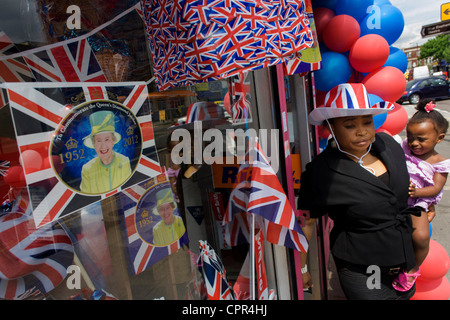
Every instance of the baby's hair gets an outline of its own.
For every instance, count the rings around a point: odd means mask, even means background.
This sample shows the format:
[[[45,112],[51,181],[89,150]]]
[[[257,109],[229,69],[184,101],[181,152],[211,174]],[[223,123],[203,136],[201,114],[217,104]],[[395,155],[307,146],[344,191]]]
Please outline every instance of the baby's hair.
[[[421,99],[418,103],[416,107],[417,112],[412,116],[408,122],[408,124],[415,123],[420,123],[428,120],[432,122],[438,134],[446,133],[449,127],[449,123],[440,112],[431,109],[426,105],[430,106],[429,103],[434,104],[434,101],[431,99],[425,98],[427,99]]]

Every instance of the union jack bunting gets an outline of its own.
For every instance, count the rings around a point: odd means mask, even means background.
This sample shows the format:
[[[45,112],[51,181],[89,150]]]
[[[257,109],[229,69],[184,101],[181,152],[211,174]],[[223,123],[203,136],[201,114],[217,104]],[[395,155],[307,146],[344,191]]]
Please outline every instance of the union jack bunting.
[[[0,60],[0,82],[31,82],[35,81],[34,76],[22,57],[17,57],[19,58]],[[6,34],[2,31],[0,31],[0,56],[18,53],[19,51],[12,42]]]
[[[198,265],[203,276],[207,291],[207,296],[208,300],[236,300],[236,298],[233,289],[227,279],[226,271],[222,262],[212,247],[205,241],[200,240],[199,243],[200,252]]]
[[[125,229],[123,233],[132,269],[136,275],[142,272],[165,257],[173,253],[189,242],[189,240],[186,232],[172,242],[164,245],[155,245],[153,239],[153,229],[158,222],[162,219],[153,212],[152,212],[156,205],[154,198],[155,191],[167,188],[170,189],[170,185],[164,173],[156,177],[126,189],[119,194],[124,222]],[[179,217],[177,208],[173,214]]]
[[[232,77],[231,78],[231,92],[232,102],[231,107],[232,119],[232,123],[235,124],[248,123],[252,121],[251,108],[250,103],[247,98],[250,93],[250,82],[247,76],[249,74],[246,72],[242,72]]]
[[[141,82],[115,84],[109,83],[75,83],[62,85],[57,83],[36,83],[6,84],[13,122],[15,126],[16,139],[21,156],[29,150],[35,151],[41,158],[41,167],[35,168],[33,163],[23,163],[25,178],[31,201],[32,215],[38,227],[78,210],[92,203],[106,198],[122,190],[161,173],[161,169],[156,150],[146,84]],[[87,193],[80,190],[81,170],[83,165],[96,156],[94,149],[84,146],[83,141],[91,131],[87,113],[108,108],[125,120],[116,124],[116,131],[121,130],[121,139],[114,146],[116,152],[132,151],[129,157],[132,169],[129,177],[120,184],[103,193]],[[122,103],[117,102],[118,97]]]
[[[32,54],[25,55],[24,58],[35,77],[36,81],[43,82],[106,82],[107,80],[97,59],[86,38],[82,40],[58,46]]]
[[[215,0],[211,1],[199,0],[141,0],[146,28],[152,54],[156,82],[159,90],[165,90],[172,87],[192,85],[196,83],[226,78],[243,71],[248,71],[281,63],[294,57],[295,53],[312,46],[313,40],[308,17],[305,13],[305,5],[303,0]]]
[[[35,296],[41,293],[45,294],[60,284],[67,275],[67,267],[72,264],[74,255],[72,243],[69,237],[58,224],[48,225],[39,229],[35,228],[33,219],[29,216],[18,213],[10,213],[0,217],[0,266],[0,299],[22,299]]]
[[[322,63],[319,45],[315,45],[296,54],[296,57],[285,62],[284,67],[287,75],[300,74],[305,74],[312,71],[316,71],[322,68]],[[310,0],[305,0],[307,8],[308,13],[307,14],[309,18],[311,30],[315,31],[316,29],[311,5]],[[314,43],[318,43],[317,34],[316,32],[313,32]]]
[[[273,169],[258,143],[255,141],[250,143],[249,150],[246,156],[246,161],[240,168],[237,176],[248,176],[246,180],[240,181],[232,191],[230,197],[224,219],[224,223],[232,222],[233,218],[238,214],[242,212],[259,215],[264,218],[265,222],[266,239],[272,243],[285,246],[305,253],[308,247],[308,242],[296,220],[294,212],[286,195]],[[240,174],[246,170],[250,173],[246,175]]]

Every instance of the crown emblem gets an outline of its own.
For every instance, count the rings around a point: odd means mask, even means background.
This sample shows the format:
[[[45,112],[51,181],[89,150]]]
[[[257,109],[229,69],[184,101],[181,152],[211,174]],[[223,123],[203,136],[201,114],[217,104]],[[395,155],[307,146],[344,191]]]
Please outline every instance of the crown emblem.
[[[144,218],[148,217],[149,213],[150,212],[144,209],[142,212],[142,215],[141,213],[142,218]]]
[[[128,136],[133,135],[134,131],[134,129],[130,126],[129,126],[126,131],[126,133]]]
[[[67,149],[67,150],[76,149],[78,146],[78,141],[74,139],[71,137],[66,143],[65,145]]]

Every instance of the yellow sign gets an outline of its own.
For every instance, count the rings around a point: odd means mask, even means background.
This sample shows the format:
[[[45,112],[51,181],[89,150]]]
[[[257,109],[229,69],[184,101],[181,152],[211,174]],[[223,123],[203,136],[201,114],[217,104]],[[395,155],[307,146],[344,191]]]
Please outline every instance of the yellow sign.
[[[239,181],[250,180],[252,172],[250,167],[245,170],[243,170],[238,174],[240,166],[236,158],[223,158],[223,164],[213,163],[212,165],[212,169],[214,180],[214,188],[234,188]],[[299,189],[300,185],[301,167],[300,154],[291,154],[292,170],[292,176],[294,187],[294,189]]]
[[[441,4],[441,21],[443,21],[450,20],[450,2],[448,3]]]

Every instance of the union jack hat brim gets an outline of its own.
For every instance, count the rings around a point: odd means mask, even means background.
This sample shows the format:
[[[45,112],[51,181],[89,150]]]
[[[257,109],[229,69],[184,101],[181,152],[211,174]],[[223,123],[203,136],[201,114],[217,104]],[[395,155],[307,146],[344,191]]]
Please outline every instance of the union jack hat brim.
[[[323,124],[325,120],[333,118],[351,116],[376,115],[385,113],[392,110],[394,106],[393,102],[382,101],[370,106],[369,98],[366,89],[363,84],[357,83],[345,83],[337,86],[330,90],[327,94],[323,105],[313,110],[309,115],[309,123],[312,125],[319,125]]]

